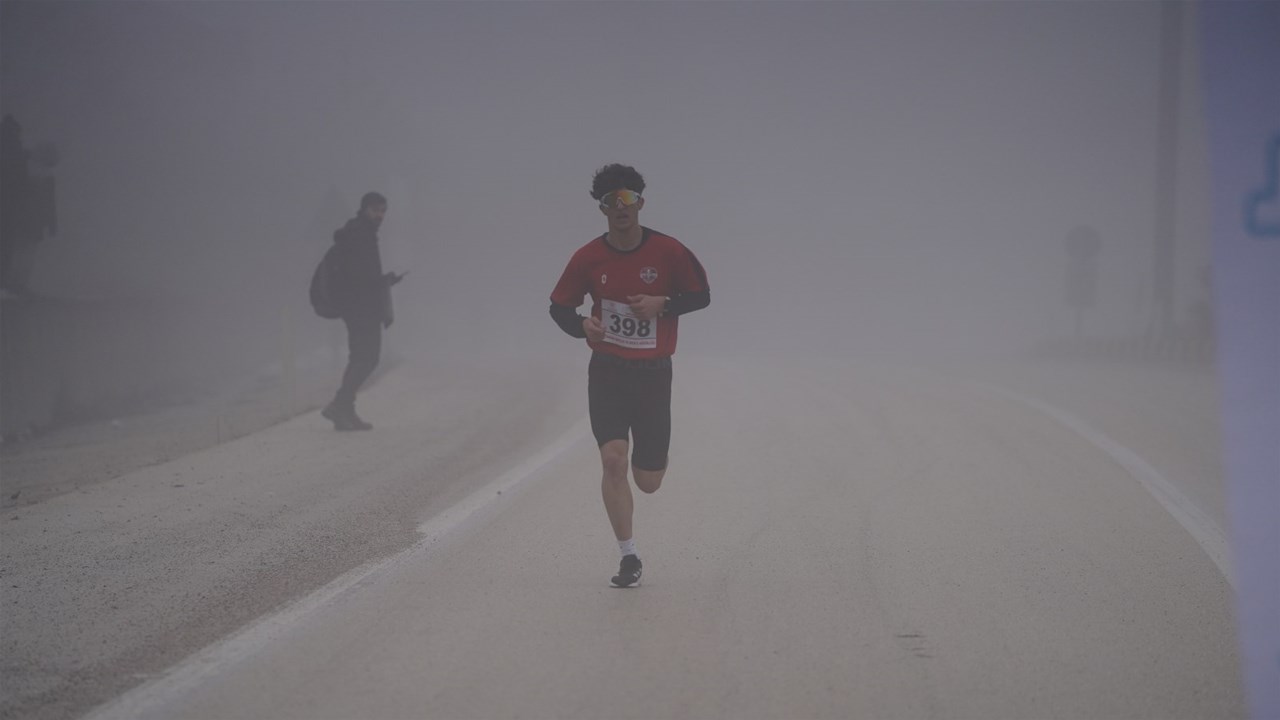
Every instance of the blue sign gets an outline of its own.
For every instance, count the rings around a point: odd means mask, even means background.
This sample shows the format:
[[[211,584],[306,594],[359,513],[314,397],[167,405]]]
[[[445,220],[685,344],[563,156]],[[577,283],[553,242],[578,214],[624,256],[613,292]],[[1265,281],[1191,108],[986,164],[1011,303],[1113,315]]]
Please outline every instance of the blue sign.
[[[1280,173],[1280,2],[1234,2],[1210,0],[1200,5],[1205,118],[1207,122],[1213,204],[1212,244],[1217,337],[1217,363],[1222,412],[1222,451],[1231,529],[1241,670],[1250,713],[1254,719],[1280,720],[1280,405],[1280,241]]]
[[[1280,131],[1271,136],[1265,155],[1266,179],[1263,187],[1250,195],[1245,204],[1245,227],[1250,234],[1259,237],[1280,238]]]

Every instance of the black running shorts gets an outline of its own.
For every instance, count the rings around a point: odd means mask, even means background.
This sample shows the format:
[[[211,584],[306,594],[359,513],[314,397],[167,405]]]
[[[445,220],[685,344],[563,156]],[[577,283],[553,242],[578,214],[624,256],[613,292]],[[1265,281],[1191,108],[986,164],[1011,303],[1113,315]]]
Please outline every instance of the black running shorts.
[[[670,408],[672,375],[670,358],[645,361],[628,361],[603,353],[593,353],[588,372],[589,413],[593,433],[600,447],[612,440],[632,440],[632,464],[637,468],[650,471],[664,470],[667,466],[671,426]]]

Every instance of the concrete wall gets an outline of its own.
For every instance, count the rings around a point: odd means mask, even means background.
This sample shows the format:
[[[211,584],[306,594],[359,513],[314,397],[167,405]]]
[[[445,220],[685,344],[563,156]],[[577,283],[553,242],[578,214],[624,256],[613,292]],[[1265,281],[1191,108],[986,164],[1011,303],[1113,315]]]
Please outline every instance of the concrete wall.
[[[245,300],[230,299],[198,306],[188,302],[159,302],[143,300],[69,300],[37,297],[7,298],[0,302],[0,434],[9,441],[56,426],[112,415],[131,413],[158,404],[187,401],[238,378],[246,379],[273,369],[283,382],[298,355],[333,344],[332,325],[296,309],[263,308]]]

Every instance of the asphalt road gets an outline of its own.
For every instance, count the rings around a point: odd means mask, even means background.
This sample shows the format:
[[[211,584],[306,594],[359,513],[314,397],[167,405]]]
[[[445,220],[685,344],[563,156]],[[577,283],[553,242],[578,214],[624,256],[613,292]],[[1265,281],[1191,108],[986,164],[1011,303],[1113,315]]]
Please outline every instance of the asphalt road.
[[[1201,545],[1112,455],[1056,418],[987,385],[903,367],[768,363],[678,358],[671,469],[659,493],[637,497],[637,538],[646,573],[639,589],[608,587],[618,556],[600,503],[598,458],[582,424],[582,368],[400,369],[368,392],[361,411],[380,425],[369,435],[332,434],[314,414],[92,489],[33,505],[4,523],[4,713],[8,717],[283,718],[722,717],[1202,718],[1243,716],[1229,583]]]

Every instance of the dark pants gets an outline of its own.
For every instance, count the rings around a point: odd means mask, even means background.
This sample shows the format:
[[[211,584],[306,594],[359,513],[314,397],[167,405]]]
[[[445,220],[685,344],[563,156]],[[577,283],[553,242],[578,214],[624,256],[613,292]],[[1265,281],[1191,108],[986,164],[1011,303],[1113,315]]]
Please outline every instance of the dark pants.
[[[375,318],[357,317],[343,318],[348,333],[349,353],[348,363],[343,375],[342,383],[335,396],[334,401],[335,406],[345,409],[353,409],[357,392],[379,363],[380,355],[382,326],[381,321]]]
[[[667,468],[671,429],[672,368],[670,358],[628,361],[598,352],[593,354],[588,370],[588,401],[591,427],[599,447],[613,440],[632,440],[632,464],[640,470],[657,471]]]

